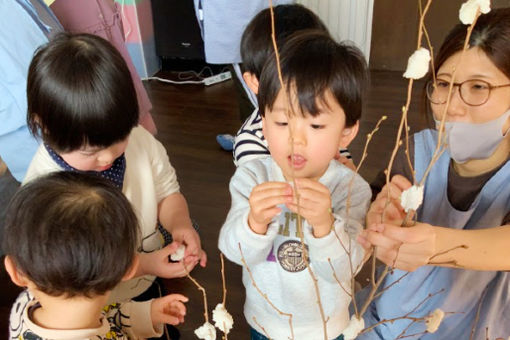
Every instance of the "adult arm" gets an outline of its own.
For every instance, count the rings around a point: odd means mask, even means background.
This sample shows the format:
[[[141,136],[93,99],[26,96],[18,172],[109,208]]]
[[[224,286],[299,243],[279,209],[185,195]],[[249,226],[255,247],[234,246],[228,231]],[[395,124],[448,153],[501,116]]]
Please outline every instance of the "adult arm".
[[[510,270],[510,248],[507,243],[510,238],[510,225],[472,230],[456,229],[416,222],[415,226],[402,228],[401,226],[405,213],[400,204],[400,196],[403,191],[412,185],[406,178],[397,175],[393,177],[389,185],[385,186],[371,206],[367,216],[367,228],[358,239],[367,249],[372,245],[377,247],[377,258],[387,264],[405,270],[412,271],[424,265],[434,265],[446,267],[455,267],[476,270]],[[386,202],[389,195],[390,203]]]
[[[510,225],[483,229],[469,230],[447,228],[418,222],[414,227],[402,228],[393,224],[379,224],[363,233],[360,241],[365,245],[371,244],[377,247],[378,259],[391,266],[396,256],[395,268],[412,271],[423,265],[435,265],[445,267],[452,267],[475,270],[498,271],[510,271],[510,248],[507,243],[510,238]]]

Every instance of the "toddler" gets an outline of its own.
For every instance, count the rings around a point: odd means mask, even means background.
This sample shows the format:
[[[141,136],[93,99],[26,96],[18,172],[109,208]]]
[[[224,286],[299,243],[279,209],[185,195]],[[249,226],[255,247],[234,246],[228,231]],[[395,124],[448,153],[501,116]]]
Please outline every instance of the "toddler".
[[[348,306],[351,299],[335,280],[335,273],[348,291],[351,285],[351,260],[355,273],[359,269],[364,253],[363,249],[355,240],[362,228],[371,193],[368,184],[357,174],[333,159],[339,148],[346,148],[357,134],[361,112],[363,87],[367,76],[365,59],[357,48],[337,43],[324,32],[311,31],[301,33],[288,40],[281,50],[281,69],[285,88],[281,88],[274,56],[267,61],[261,73],[258,97],[264,137],[268,144],[270,156],[247,161],[238,167],[230,183],[232,206],[220,233],[219,248],[233,262],[243,265],[241,251],[257,286],[278,309],[292,315],[294,340],[322,338],[323,323],[320,315],[313,281],[306,268],[308,263],[317,277],[323,309],[327,319],[328,339],[342,339],[342,332],[349,322]],[[250,326],[252,339],[285,339],[291,336],[288,316],[278,314],[253,286],[247,267],[243,267],[243,282],[246,289],[245,316]],[[303,217],[302,230],[298,229],[298,213]],[[351,250],[350,260],[341,243]],[[301,246],[301,235],[306,249]]]
[[[27,289],[19,295],[11,311],[10,320],[10,339],[137,339],[162,335],[164,323],[175,324],[183,322],[187,298],[177,293],[149,301],[106,305],[111,291],[120,281],[128,279],[134,275],[138,262],[136,251],[139,238],[138,222],[130,204],[122,193],[105,180],[96,176],[65,172],[56,172],[37,179],[22,187],[11,200],[7,215],[3,243],[6,256],[4,261],[7,272],[14,283]]]

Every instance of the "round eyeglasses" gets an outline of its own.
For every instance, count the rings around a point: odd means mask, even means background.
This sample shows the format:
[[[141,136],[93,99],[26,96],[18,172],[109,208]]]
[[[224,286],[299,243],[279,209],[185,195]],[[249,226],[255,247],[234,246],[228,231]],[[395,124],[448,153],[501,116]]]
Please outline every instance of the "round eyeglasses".
[[[471,106],[479,106],[485,104],[488,100],[490,96],[491,90],[510,86],[510,84],[500,85],[494,86],[485,81],[476,79],[472,79],[459,83],[453,83],[453,87],[458,87],[460,96],[464,103]],[[428,81],[426,87],[426,94],[431,103],[436,104],[445,104],[447,100],[450,84],[450,82],[442,79],[436,79],[436,83],[432,80]]]

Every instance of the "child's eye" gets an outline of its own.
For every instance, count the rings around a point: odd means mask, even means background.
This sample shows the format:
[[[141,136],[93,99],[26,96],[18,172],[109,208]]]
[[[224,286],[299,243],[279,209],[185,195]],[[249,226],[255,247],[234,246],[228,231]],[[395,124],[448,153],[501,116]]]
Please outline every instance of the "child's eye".
[[[312,129],[322,129],[326,126],[325,125],[321,124],[311,124]]]
[[[96,154],[94,153],[96,152],[80,152],[81,155],[86,157],[90,157]]]
[[[286,126],[289,124],[286,122],[276,122],[274,123],[278,126]]]

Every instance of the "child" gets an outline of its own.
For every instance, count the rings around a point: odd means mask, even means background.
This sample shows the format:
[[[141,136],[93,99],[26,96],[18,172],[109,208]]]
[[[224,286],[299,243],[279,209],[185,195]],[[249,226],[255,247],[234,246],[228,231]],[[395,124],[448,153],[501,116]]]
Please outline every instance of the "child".
[[[121,192],[103,179],[96,176],[65,172],[57,172],[39,178],[21,188],[14,196],[8,211],[3,242],[3,248],[7,254],[4,261],[7,272],[15,284],[27,288],[19,296],[12,308],[10,318],[10,339],[138,339],[162,334],[164,323],[177,324],[183,321],[187,298],[179,294],[174,294],[146,302],[129,302],[105,306],[111,290],[122,280],[129,279],[135,273],[137,264],[136,250],[139,238],[138,222],[130,204]]]
[[[242,36],[240,49],[243,62],[242,67],[244,80],[250,89],[257,95],[260,76],[264,64],[274,51],[272,39],[270,8],[267,8],[258,13],[249,23]],[[304,6],[296,4],[274,6],[275,33],[278,46],[282,45],[291,35],[301,30],[310,29],[320,30],[327,34],[327,29],[318,16]],[[261,117],[259,109],[255,108],[253,112],[245,121],[237,133],[235,140],[233,153],[234,157],[234,162],[237,166],[248,160],[269,155],[267,143],[263,135]],[[348,150],[340,150],[343,163],[354,169]],[[341,155],[335,155],[338,159]]]
[[[128,69],[122,57],[112,45],[100,37],[87,34],[61,34],[36,53],[29,69],[27,92],[28,98],[28,124],[33,134],[42,137],[44,144],[40,146],[28,170],[25,183],[43,174],[59,170],[89,172],[110,180],[121,189],[133,206],[141,225],[141,236],[138,246],[140,265],[135,279],[123,282],[111,292],[112,301],[120,301],[135,297],[147,290],[156,276],[168,278],[179,277],[186,274],[182,263],[169,263],[168,256],[181,244],[187,245],[184,263],[190,272],[198,262],[205,267],[206,257],[201,248],[198,234],[192,227],[185,198],[180,192],[175,172],[170,163],[165,149],[151,134],[137,125],[138,109],[135,92]],[[174,243],[160,250],[162,243],[161,237],[156,228],[158,221],[173,237]]]
[[[349,321],[348,307],[350,298],[335,281],[334,274],[338,276],[345,288],[349,289],[351,280],[349,259],[336,236],[346,245],[351,245],[351,259],[354,270],[358,269],[364,255],[363,248],[354,241],[362,226],[371,196],[368,184],[359,176],[332,159],[340,147],[346,148],[357,134],[361,110],[361,95],[366,76],[366,63],[358,49],[337,43],[325,33],[314,31],[293,36],[281,49],[281,67],[285,89],[281,89],[274,56],[268,60],[261,74],[259,100],[263,131],[270,150],[270,157],[253,159],[239,166],[230,183],[232,207],[220,232],[219,249],[232,261],[242,265],[240,247],[257,286],[278,309],[293,316],[292,323],[295,339],[318,339],[323,327],[312,280],[305,267],[308,261],[318,280],[322,305],[326,314],[329,339],[342,339],[341,333]],[[270,306],[254,287],[248,274],[248,268],[243,267],[243,282],[246,289],[245,316],[252,329],[252,339],[265,339],[263,327],[272,339],[286,339],[291,335],[288,317],[280,315]],[[296,222],[298,210],[303,218],[304,241],[309,253],[309,260],[305,261]],[[295,198],[296,194],[300,194],[299,207]],[[349,197],[348,190],[352,180],[352,189]],[[349,207],[348,217],[346,210],[347,203]]]
[[[381,261],[398,268],[385,278],[381,285],[383,289],[399,279],[397,284],[371,303],[364,317],[366,326],[375,326],[371,332],[364,333],[358,339],[391,339],[399,336],[414,339],[486,339],[507,338],[510,334],[510,261],[508,242],[510,233],[510,97],[510,8],[500,8],[480,16],[470,36],[468,48],[462,55],[466,34],[466,25],[457,24],[446,37],[435,59],[435,77],[430,73],[425,92],[434,118],[437,122],[445,115],[446,149],[433,165],[425,182],[423,202],[417,212],[417,222],[413,227],[399,228],[405,213],[399,202],[400,193],[412,186],[413,174],[409,172],[408,157],[412,159],[418,183],[422,178],[437,144],[437,129],[424,129],[410,138],[409,156],[402,153],[397,157],[389,185],[375,185],[382,189],[370,209],[367,219],[368,229],[360,240],[367,248],[372,244],[377,246],[377,256]],[[434,334],[423,334],[427,325],[406,319],[380,324],[380,320],[405,316],[422,318],[437,309],[455,313],[447,314]],[[449,106],[445,109],[449,85],[453,81],[454,87]],[[359,293],[358,302],[366,296],[365,290]],[[385,206],[385,224],[380,224]],[[387,204],[388,191],[393,199]]]

